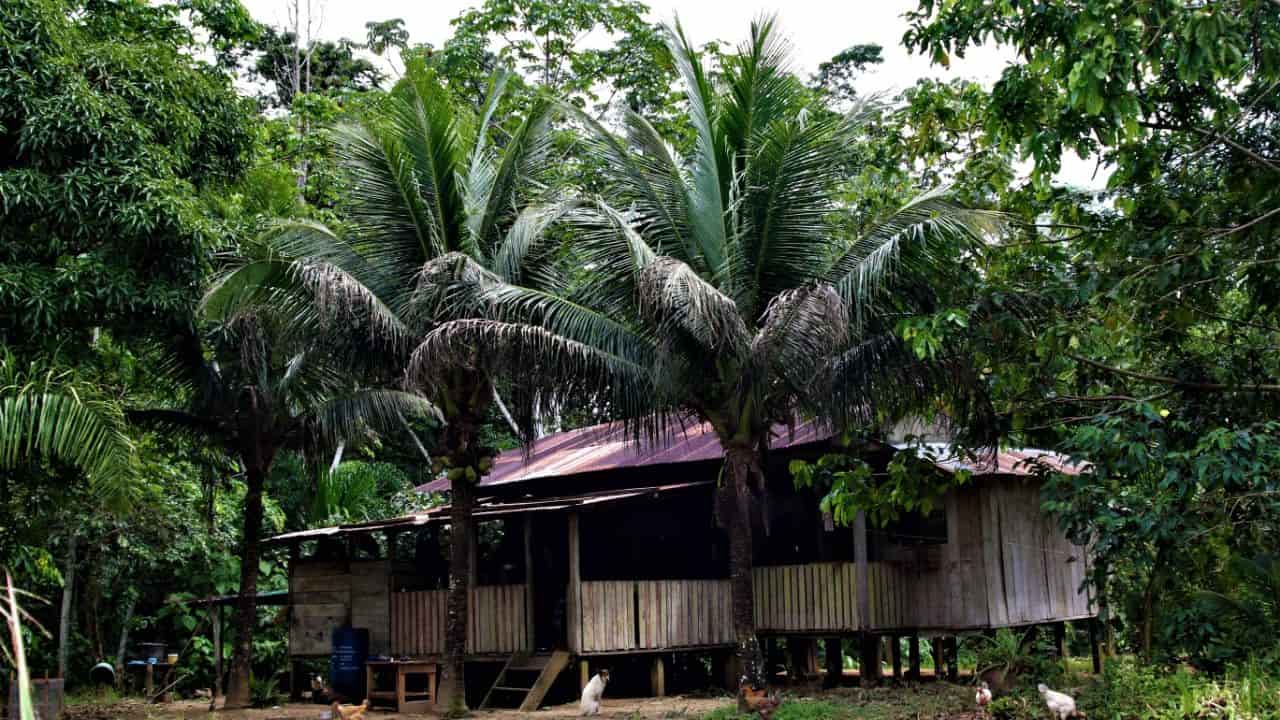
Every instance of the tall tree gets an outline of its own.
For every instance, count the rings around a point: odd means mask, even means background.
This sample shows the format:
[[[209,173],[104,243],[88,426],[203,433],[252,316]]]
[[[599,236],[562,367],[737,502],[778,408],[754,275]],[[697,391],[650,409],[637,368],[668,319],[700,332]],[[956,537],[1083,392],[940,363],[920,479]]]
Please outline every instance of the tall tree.
[[[310,332],[306,338],[285,331],[293,319],[262,309],[240,313],[201,336],[193,332],[175,332],[171,364],[174,379],[186,387],[190,399],[184,407],[130,410],[128,416],[134,423],[185,434],[219,448],[242,464],[246,489],[244,504],[239,596],[235,610],[233,656],[225,706],[248,707],[250,699],[251,642],[256,618],[264,483],[278,454],[284,450],[324,454],[341,442],[355,441],[373,429],[401,429],[404,415],[431,415],[435,409],[417,396],[393,390],[359,388],[349,377],[348,366],[340,361],[345,357],[319,334]]]
[[[65,0],[18,0],[0,5],[0,195],[3,199],[3,220],[0,224],[0,342],[18,351],[57,347],[65,354],[86,349],[93,334],[103,329],[122,338],[144,336],[165,326],[174,315],[188,312],[207,272],[217,230],[201,213],[200,196],[239,176],[252,140],[252,104],[237,97],[227,73],[197,58],[203,46],[195,41],[176,4],[130,1],[106,3]]]
[[[991,38],[1010,45],[1015,56],[989,91],[940,92],[927,112],[939,125],[919,127],[918,138],[966,137],[974,156],[1015,153],[1034,162],[1030,183],[995,183],[1005,208],[1030,220],[1019,240],[1002,249],[984,277],[994,292],[1034,296],[1045,311],[1033,322],[1006,322],[991,342],[995,385],[1013,431],[1037,444],[1056,445],[1092,461],[1092,477],[1052,482],[1046,499],[1081,541],[1092,541],[1095,590],[1113,609],[1135,619],[1135,645],[1155,654],[1203,656],[1206,643],[1187,628],[1212,626],[1215,618],[1188,618],[1191,594],[1222,568],[1205,560],[1204,547],[1220,547],[1219,557],[1277,552],[1273,531],[1280,506],[1270,500],[1278,478],[1267,459],[1280,442],[1274,419],[1280,407],[1280,366],[1272,349],[1280,336],[1276,250],[1280,232],[1280,10],[1272,0],[1230,0],[1210,3],[1097,1],[995,4],[967,1],[923,4],[911,15],[906,44],[942,63]],[[1054,182],[1068,151],[1098,162],[1098,181],[1086,192]]]
[[[337,160],[349,176],[347,222],[344,231],[311,223],[284,224],[275,242],[276,258],[249,264],[232,274],[210,298],[212,303],[234,304],[263,292],[282,293],[308,303],[313,316],[357,318],[355,336],[372,337],[377,349],[367,355],[387,377],[403,377],[411,348],[448,316],[454,304],[442,301],[458,275],[489,274],[511,281],[537,277],[536,268],[548,259],[532,242],[540,230],[573,203],[526,211],[526,205],[546,167],[551,102],[537,100],[517,127],[499,143],[493,141],[495,112],[506,90],[508,74],[495,75],[479,112],[458,102],[432,72],[413,62],[387,102],[355,124],[340,128]],[[414,388],[438,406],[446,422],[440,454],[451,482],[451,548],[445,669],[440,691],[452,713],[465,712],[464,678],[474,489],[495,450],[485,445],[479,428],[495,396],[495,378],[485,356],[474,352],[454,362],[437,364],[415,376]]]
[[[809,416],[837,424],[867,423],[908,410],[934,409],[943,397],[953,418],[967,422],[985,413],[980,384],[963,359],[943,352],[921,358],[894,332],[897,317],[936,310],[934,286],[994,223],[992,214],[958,207],[939,192],[926,193],[851,237],[831,217],[852,211],[833,202],[858,117],[810,112],[803,84],[784,69],[788,49],[769,18],[752,25],[749,39],[723,60],[723,77],[714,82],[678,25],[668,31],[669,48],[683,77],[696,139],[691,157],[681,158],[641,115],[629,113],[624,137],[616,136],[584,113],[578,118],[593,131],[592,152],[604,159],[610,181],[605,194],[625,212],[600,203],[590,216],[573,216],[575,249],[589,271],[553,294],[506,284],[491,285],[480,294],[488,317],[458,320],[434,330],[415,351],[409,371],[417,374],[477,352],[505,360],[531,380],[551,389],[594,382],[613,415],[628,418],[635,434],[661,435],[691,416],[712,426],[725,452],[716,513],[728,529],[736,648],[748,683],[761,687],[767,682],[752,613],[752,522],[765,490],[763,458],[776,431]]]

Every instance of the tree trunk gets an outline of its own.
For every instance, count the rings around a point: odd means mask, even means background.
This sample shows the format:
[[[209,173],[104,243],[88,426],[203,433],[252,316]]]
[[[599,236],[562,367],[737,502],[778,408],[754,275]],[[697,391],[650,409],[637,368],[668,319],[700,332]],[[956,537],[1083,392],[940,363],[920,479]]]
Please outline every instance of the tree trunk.
[[[256,600],[259,571],[261,532],[263,516],[263,491],[266,469],[260,465],[246,464],[246,480],[248,489],[244,501],[244,521],[240,587],[233,622],[234,633],[232,658],[224,708],[245,708],[251,704],[250,683],[252,639],[257,609]]]
[[[130,631],[130,627],[137,603],[137,596],[131,595],[126,606],[124,617],[122,622],[120,635],[117,649],[115,666],[117,671],[117,678],[122,678],[128,644],[128,640]]]
[[[469,592],[472,567],[471,547],[474,540],[473,517],[475,482],[464,477],[451,481],[450,529],[450,559],[449,588],[447,601],[446,654],[440,690],[450,716],[458,716],[466,713],[465,659],[466,655]]]
[[[69,648],[77,555],[77,536],[72,532],[68,537],[66,565],[64,573],[64,584],[61,601],[58,643],[58,673],[60,678],[66,678]]]
[[[746,711],[746,697],[742,689],[747,685],[757,689],[767,688],[762,650],[755,632],[753,586],[753,532],[752,519],[755,500],[750,483],[761,474],[759,453],[751,446],[726,444],[725,461],[725,480],[720,489],[723,520],[727,526],[730,548],[730,576],[736,651],[741,664],[743,676],[739,693],[739,711]]]

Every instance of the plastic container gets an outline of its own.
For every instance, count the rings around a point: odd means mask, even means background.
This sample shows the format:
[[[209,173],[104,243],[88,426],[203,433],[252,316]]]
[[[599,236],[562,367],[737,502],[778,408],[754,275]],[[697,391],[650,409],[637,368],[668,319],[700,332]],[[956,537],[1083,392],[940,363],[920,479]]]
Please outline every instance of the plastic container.
[[[155,664],[161,662],[165,657],[166,644],[162,643],[139,643],[138,648],[141,659],[150,664]]]
[[[365,664],[368,657],[369,641],[369,629],[347,627],[334,628],[332,635],[332,653],[330,659],[330,684],[336,695],[356,703],[365,697]]]
[[[176,665],[179,659],[179,655],[175,653],[168,653],[166,656],[166,663],[170,665]]]

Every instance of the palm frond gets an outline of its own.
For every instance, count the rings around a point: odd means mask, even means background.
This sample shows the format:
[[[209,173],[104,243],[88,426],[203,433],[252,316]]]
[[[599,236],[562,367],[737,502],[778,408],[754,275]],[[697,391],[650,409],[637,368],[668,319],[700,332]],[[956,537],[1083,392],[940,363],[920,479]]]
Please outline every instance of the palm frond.
[[[42,372],[34,365],[25,373],[19,371],[12,355],[5,353],[0,359],[0,441],[0,468],[12,469],[43,456],[74,465],[102,487],[120,486],[130,475],[134,447],[127,434],[123,412],[117,403],[91,396],[91,389],[74,382],[70,375],[49,370]]]
[[[832,264],[826,276],[855,311],[856,319],[862,319],[865,309],[895,272],[902,270],[912,274],[934,273],[937,278],[950,267],[941,267],[946,256],[938,250],[960,246],[962,251],[978,252],[982,238],[998,231],[1005,217],[997,212],[968,208],[952,201],[947,187],[939,187],[916,197],[870,229],[845,249]]]
[[[773,299],[765,312],[761,328],[752,341],[751,350],[754,366],[767,369],[766,376],[777,377],[788,385],[788,394],[829,393],[829,388],[813,387],[825,379],[820,371],[833,355],[847,346],[849,339],[849,317],[847,307],[830,285],[810,285],[780,293]]]
[[[691,216],[689,191],[681,168],[682,164],[675,152],[646,120],[634,112],[627,111],[624,116],[627,132],[626,137],[619,137],[582,110],[570,105],[565,108],[588,128],[590,134],[590,150],[605,160],[611,183],[609,194],[614,205],[627,208],[634,225],[655,249],[691,263],[701,263],[702,255],[689,222]]]
[[[757,298],[768,299],[822,275],[823,263],[832,255],[834,242],[829,217],[835,208],[832,198],[834,188],[843,177],[842,158],[846,152],[849,136],[838,131],[843,124],[838,121],[807,121],[792,118],[776,120],[761,130],[745,172],[744,183],[747,189],[738,213],[746,227],[741,234],[742,270],[749,276],[738,283],[743,295],[744,314],[755,315]]]
[[[652,412],[655,395],[649,368],[622,356],[609,353],[605,349],[567,338],[543,328],[522,323],[509,323],[492,320],[469,319],[445,323],[428,334],[410,357],[405,380],[411,387],[434,388],[447,378],[440,369],[467,368],[478,371],[487,370],[491,374],[518,373],[522,382],[532,387],[556,388],[566,393],[576,390],[590,390],[611,398],[612,404],[623,417],[639,418]]]
[[[294,442],[300,442],[304,445],[315,444],[327,449],[335,447],[341,442],[352,442],[371,431],[382,434],[398,433],[402,430],[404,417],[430,418],[442,424],[443,418],[438,408],[420,395],[402,391],[385,389],[367,389],[333,398],[315,408],[309,415],[299,418],[299,426],[311,429],[290,439]]]
[[[525,208],[516,218],[497,249],[491,268],[497,276],[507,283],[520,283],[529,278],[531,269],[525,263],[542,254],[536,250],[547,238],[547,232],[551,227],[585,207],[586,203],[581,199],[574,197],[554,202]]]
[[[641,313],[659,328],[659,334],[683,333],[707,350],[738,356],[745,352],[750,341],[750,334],[734,301],[702,278],[686,264],[672,258],[660,257],[647,265],[640,274],[637,285],[638,295],[637,301]]]
[[[484,192],[475,194],[469,204],[467,222],[475,242],[488,257],[498,244],[499,227],[503,222],[515,217],[522,197],[530,194],[547,170],[547,160],[551,137],[549,131],[554,104],[541,96],[533,102],[521,124],[504,146],[500,161],[481,172],[491,174]]]
[[[718,110],[718,98],[702,64],[702,59],[684,34],[678,19],[673,26],[665,26],[668,46],[685,85],[690,117],[696,135],[695,150],[690,169],[691,178],[688,208],[689,227],[699,250],[700,259],[712,276],[721,273],[727,256],[727,237],[725,222],[727,188],[733,172],[732,150],[717,131],[715,121]]]
[[[822,409],[822,414],[840,427],[873,426],[910,417],[936,417],[957,434],[958,439],[973,446],[990,447],[995,443],[998,425],[986,384],[967,358],[957,355],[920,359],[892,329],[861,337],[848,348],[831,359],[825,371],[830,397],[807,397],[807,404]]]

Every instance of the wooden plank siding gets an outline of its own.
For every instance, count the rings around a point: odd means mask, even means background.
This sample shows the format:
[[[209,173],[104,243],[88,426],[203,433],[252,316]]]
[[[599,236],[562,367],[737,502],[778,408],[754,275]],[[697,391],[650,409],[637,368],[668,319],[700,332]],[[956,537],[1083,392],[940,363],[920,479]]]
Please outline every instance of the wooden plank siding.
[[[504,654],[526,649],[527,627],[524,589],[522,585],[477,586],[470,591],[467,652],[474,654]],[[390,602],[391,618],[391,653],[397,656],[428,656],[444,654],[447,607],[447,590],[392,593]]]
[[[289,582],[290,602],[289,655],[301,657],[329,655],[332,648],[332,631],[350,621],[352,626],[370,630],[370,653],[386,653],[391,645],[387,603],[390,586],[390,565],[386,560],[369,561],[304,561],[291,564]]]
[[[635,647],[642,649],[663,649],[700,646],[734,644],[731,591],[729,580],[652,580],[636,582],[638,643]]]

